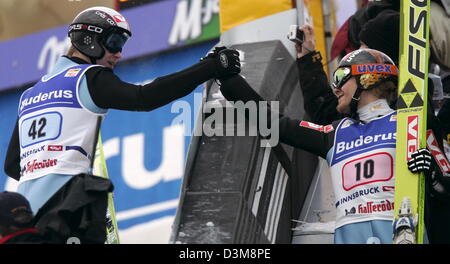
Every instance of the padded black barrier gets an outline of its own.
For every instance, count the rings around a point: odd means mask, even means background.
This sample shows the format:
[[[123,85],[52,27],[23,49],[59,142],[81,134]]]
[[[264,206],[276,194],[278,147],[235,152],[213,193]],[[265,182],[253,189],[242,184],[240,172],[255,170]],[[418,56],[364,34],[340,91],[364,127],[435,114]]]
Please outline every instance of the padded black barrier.
[[[197,132],[213,114],[227,116],[225,111],[234,111],[234,118],[220,123],[214,122],[214,126],[208,125],[204,127],[202,136],[193,136],[190,144],[179,204],[172,232],[171,243],[190,243],[194,244],[213,243],[291,243],[294,221],[298,218],[317,165],[317,157],[280,143],[276,148],[261,147],[259,136],[248,135],[252,126],[245,118],[246,136],[236,136],[236,128],[240,125],[235,108],[220,96],[218,83],[212,81],[207,84],[207,94],[203,104],[203,112],[196,125]],[[301,119],[304,115],[302,94],[299,86],[297,70],[294,60],[280,41],[269,41],[236,45],[231,47],[243,51],[243,63],[242,74],[253,88],[266,100],[280,102],[280,112],[291,117]],[[227,131],[235,131],[234,136],[216,136],[221,131],[226,135]],[[216,132],[214,136],[205,136],[208,127]]]

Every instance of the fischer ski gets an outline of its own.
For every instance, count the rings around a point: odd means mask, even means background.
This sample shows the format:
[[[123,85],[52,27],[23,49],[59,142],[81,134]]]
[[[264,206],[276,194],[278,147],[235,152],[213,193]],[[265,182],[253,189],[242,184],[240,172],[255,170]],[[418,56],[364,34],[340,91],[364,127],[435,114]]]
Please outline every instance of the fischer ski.
[[[450,163],[447,159],[445,154],[443,153],[439,147],[437,140],[432,130],[427,130],[427,147],[431,153],[435,161],[439,167],[441,172],[445,175],[450,173]]]
[[[115,212],[115,208],[113,198],[113,193],[108,193],[108,201],[107,216],[106,214],[107,220],[107,239],[105,244],[120,244],[118,229]],[[96,153],[95,157],[93,170],[94,174],[105,178],[109,178],[103,151],[102,142],[100,132],[98,137]]]
[[[413,214],[410,200],[408,197],[404,197],[401,204],[400,208],[398,212],[398,217],[394,222],[394,231],[393,229],[394,235],[393,240],[394,244],[415,244],[416,242],[415,232],[415,228],[417,224],[417,213],[415,220]]]
[[[401,1],[400,46],[400,55],[397,110],[396,157],[395,173],[396,177],[395,189],[394,214],[395,218],[393,224],[394,229],[393,242],[401,244],[408,243],[423,243],[424,229],[424,194],[425,190],[424,175],[410,172],[406,164],[411,158],[411,153],[426,146],[427,90],[429,47],[429,20],[430,0],[412,0],[410,1]]]

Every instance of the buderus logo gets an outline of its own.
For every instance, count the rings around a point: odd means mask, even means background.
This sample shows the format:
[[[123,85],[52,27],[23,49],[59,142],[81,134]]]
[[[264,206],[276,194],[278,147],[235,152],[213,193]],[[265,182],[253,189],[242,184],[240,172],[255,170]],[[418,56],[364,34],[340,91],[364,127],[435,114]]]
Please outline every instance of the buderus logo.
[[[371,136],[360,136],[358,139],[346,142],[347,141],[342,141],[337,143],[336,146],[336,154],[338,154],[342,152],[352,150],[352,149],[360,147],[374,143],[378,143],[384,141],[391,141],[396,139],[396,133],[384,133],[380,134]]]
[[[57,91],[53,91],[46,93],[42,93],[42,92],[35,96],[28,97],[22,98],[20,105],[20,111],[22,111],[26,106],[30,106],[34,104],[38,104],[47,101],[52,101],[56,99],[63,98],[69,99],[73,98],[73,94],[71,90],[55,90]]]

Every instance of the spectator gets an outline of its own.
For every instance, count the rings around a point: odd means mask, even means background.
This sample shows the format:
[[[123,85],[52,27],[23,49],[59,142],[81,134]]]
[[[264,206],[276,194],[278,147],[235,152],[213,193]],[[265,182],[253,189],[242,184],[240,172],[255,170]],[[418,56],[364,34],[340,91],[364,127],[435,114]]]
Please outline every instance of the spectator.
[[[343,57],[350,52],[357,49],[360,45],[360,38],[359,34],[367,22],[376,17],[382,12],[389,10],[399,12],[400,10],[400,0],[382,0],[380,1],[365,1],[359,9],[348,19],[344,23],[339,30],[332,44],[331,51],[331,58],[332,60],[339,56]],[[379,49],[376,47],[371,47],[384,52],[392,58],[394,62],[398,60],[383,49]]]
[[[33,215],[29,203],[24,196],[18,193],[5,191],[0,193],[0,244],[40,244],[44,243],[42,236],[39,234],[38,230],[33,227]]]

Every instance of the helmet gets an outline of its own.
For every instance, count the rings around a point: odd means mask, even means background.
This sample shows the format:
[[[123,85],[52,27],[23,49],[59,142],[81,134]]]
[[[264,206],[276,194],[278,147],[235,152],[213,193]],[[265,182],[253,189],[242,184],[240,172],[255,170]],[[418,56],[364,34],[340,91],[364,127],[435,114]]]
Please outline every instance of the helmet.
[[[358,88],[364,90],[368,90],[373,88],[384,82],[389,81],[397,82],[398,70],[393,61],[385,54],[379,51],[371,49],[359,49],[348,54],[342,59],[333,75],[333,80],[332,84],[333,88],[340,88],[349,79],[353,76],[357,79]]]
[[[105,52],[103,46],[112,53],[116,53],[123,50],[122,48],[127,40],[131,37],[131,31],[127,20],[118,12],[112,9],[105,7],[92,7],[80,12],[73,21],[68,30],[68,35],[75,48],[95,62],[95,60],[103,57]]]
[[[390,81],[396,84],[397,82],[398,70],[391,58],[382,52],[371,49],[358,49],[348,54],[342,59],[333,75],[332,87],[339,90],[351,77],[355,77],[357,85],[357,88],[352,98],[350,106],[350,110],[352,114],[356,113],[357,106],[362,91],[372,89],[383,83]]]

